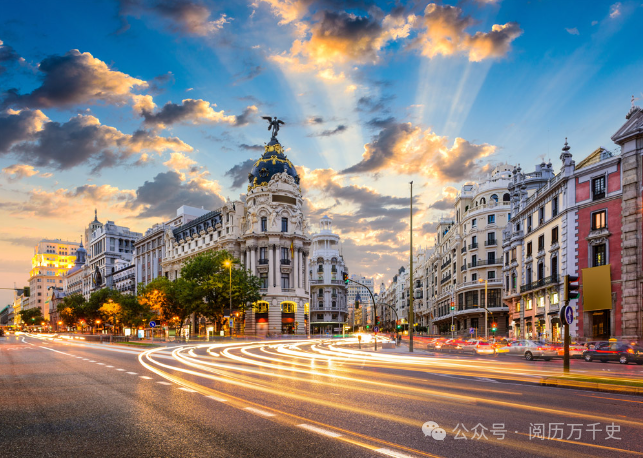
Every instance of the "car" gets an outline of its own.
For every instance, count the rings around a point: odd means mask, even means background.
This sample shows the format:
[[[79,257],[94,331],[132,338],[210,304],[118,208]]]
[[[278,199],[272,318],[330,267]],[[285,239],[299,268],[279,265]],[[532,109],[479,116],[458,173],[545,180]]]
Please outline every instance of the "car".
[[[447,340],[448,339],[441,338],[437,338],[427,344],[427,350],[432,351],[441,351],[443,345]]]
[[[558,351],[549,344],[540,341],[524,340],[518,340],[507,343],[507,347],[509,348],[509,354],[519,355],[523,356],[527,361],[531,361],[535,359],[541,358],[547,361],[551,360],[554,357],[558,356]]]
[[[506,339],[502,339],[491,343],[494,348],[496,354],[508,353],[509,349],[508,345],[509,343]]]
[[[473,340],[475,341],[470,341],[466,347],[466,351],[478,355],[497,355],[496,349],[492,343],[486,341],[480,340]]]
[[[584,358],[586,362],[590,362],[594,360],[600,361],[604,363],[610,361],[617,361],[621,364],[626,364],[633,362],[639,365],[643,365],[643,347],[636,345],[619,343],[617,342],[602,342],[595,345],[593,349],[588,349],[584,354]]]
[[[464,349],[466,345],[465,341],[458,339],[452,339],[444,343],[442,347],[441,351],[445,352],[454,353],[460,353],[464,352]]]
[[[571,343],[569,347],[569,352],[570,358],[583,358],[584,354],[587,349],[585,345],[581,344]],[[564,344],[559,342],[554,343],[549,344],[558,351],[558,357],[564,357]]]

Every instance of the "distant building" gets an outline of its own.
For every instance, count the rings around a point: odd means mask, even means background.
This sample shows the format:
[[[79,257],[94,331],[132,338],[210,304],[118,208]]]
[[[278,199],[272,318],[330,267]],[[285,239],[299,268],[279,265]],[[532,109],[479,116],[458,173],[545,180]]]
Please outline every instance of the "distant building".
[[[347,294],[348,307],[350,309],[354,308],[356,298],[359,293],[360,299],[361,297],[360,306],[362,313],[362,325],[364,326],[372,324],[373,318],[372,308],[373,304],[371,294],[375,294],[374,287],[374,281],[372,278],[368,278],[354,274],[350,276],[351,280],[358,282],[366,286],[362,286],[352,282],[349,282]]]
[[[115,260],[115,269],[114,273],[108,275],[111,279],[108,278],[107,283],[112,284],[111,289],[112,288],[118,291],[122,294],[129,295],[134,295],[136,291],[135,278],[135,266],[133,263],[119,259]]]
[[[92,282],[91,273],[88,265],[87,264],[87,252],[81,240],[81,242],[76,252],[76,258],[73,266],[65,275],[63,283],[63,290],[65,295],[78,294],[82,295],[88,300],[92,290]]]
[[[23,309],[28,309],[39,307],[44,318],[49,319],[49,309],[45,306],[45,302],[48,288],[52,286],[57,287],[63,287],[64,276],[68,270],[74,266],[76,255],[76,251],[79,246],[77,242],[68,242],[57,239],[44,239],[34,247],[34,255],[32,259],[32,268],[30,272],[29,284],[30,288],[30,296],[28,306]]]
[[[311,288],[310,302],[311,306],[310,325],[311,334],[329,333],[334,334],[342,333],[342,328],[347,321],[348,316],[347,293],[347,288],[342,279],[342,272],[349,272],[339,251],[339,236],[332,231],[332,221],[328,216],[324,216],[320,223],[320,231],[312,235],[312,252],[309,269]]]

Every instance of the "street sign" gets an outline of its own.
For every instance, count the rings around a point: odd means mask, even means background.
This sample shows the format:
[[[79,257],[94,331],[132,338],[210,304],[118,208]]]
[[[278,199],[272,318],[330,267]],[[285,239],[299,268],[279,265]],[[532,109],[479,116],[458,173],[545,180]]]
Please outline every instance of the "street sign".
[[[156,327],[156,325],[155,321],[150,321],[149,326],[152,328]]]
[[[374,332],[377,333],[379,332],[379,327],[377,326],[374,327]]]
[[[234,327],[234,318],[230,317],[232,318],[229,318],[229,325],[231,328]]]
[[[451,331],[455,331],[455,325],[451,325]]]
[[[574,315],[572,307],[568,305],[567,305],[563,307],[561,315],[561,319],[565,324],[570,325],[573,323],[574,319]]]
[[[469,333],[472,335],[475,334],[475,327],[474,329],[473,327],[469,329]]]

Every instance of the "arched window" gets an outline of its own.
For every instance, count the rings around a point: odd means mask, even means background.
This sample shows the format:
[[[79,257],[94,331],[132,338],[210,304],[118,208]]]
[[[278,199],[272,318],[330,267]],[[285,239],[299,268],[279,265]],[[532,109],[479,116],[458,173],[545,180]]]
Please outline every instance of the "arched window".
[[[510,195],[509,193],[505,193],[503,196],[503,202],[509,202],[510,200]]]
[[[269,303],[266,301],[257,301],[253,306],[255,313],[267,313],[269,310]]]
[[[494,194],[490,196],[490,200],[497,203],[499,200],[498,195],[496,194]]]
[[[486,204],[486,200],[484,197],[480,199],[480,203],[481,205],[485,205]]]
[[[296,313],[297,305],[295,302],[282,302],[281,305],[281,309],[282,313]]]
[[[469,206],[465,206],[465,212],[467,212],[469,208]]]

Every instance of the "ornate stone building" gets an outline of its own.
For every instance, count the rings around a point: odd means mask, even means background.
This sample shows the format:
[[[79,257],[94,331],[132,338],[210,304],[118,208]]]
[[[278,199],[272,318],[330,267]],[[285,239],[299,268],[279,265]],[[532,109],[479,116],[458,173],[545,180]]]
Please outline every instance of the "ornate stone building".
[[[180,274],[182,264],[197,253],[205,251],[225,249],[241,260],[243,267],[262,280],[261,293],[263,297],[246,315],[245,334],[307,334],[309,314],[309,288],[306,271],[309,260],[311,241],[307,233],[307,223],[302,212],[303,200],[296,169],[284,153],[282,146],[273,135],[260,159],[256,162],[249,176],[248,194],[238,200],[226,202],[223,206],[175,229],[168,229],[165,233],[165,257],[162,262],[163,272],[171,279],[176,279]],[[244,325],[237,319],[235,327],[240,328]]]
[[[328,216],[324,216],[320,223],[320,232],[312,235],[312,253],[309,270],[311,289],[311,312],[310,321],[311,335],[324,333],[337,334],[342,334],[342,327],[348,320],[347,288],[342,279],[342,272],[349,272],[339,249],[339,236],[332,231],[332,221]]]

